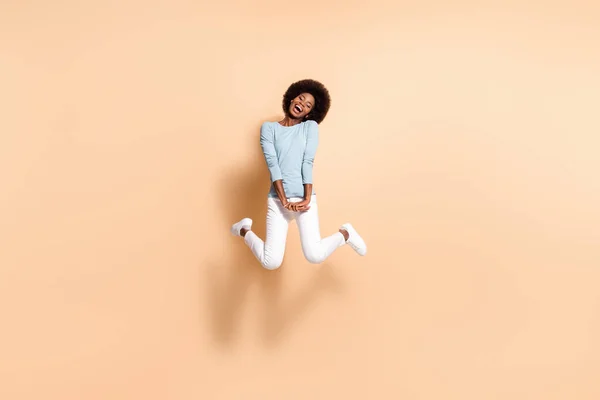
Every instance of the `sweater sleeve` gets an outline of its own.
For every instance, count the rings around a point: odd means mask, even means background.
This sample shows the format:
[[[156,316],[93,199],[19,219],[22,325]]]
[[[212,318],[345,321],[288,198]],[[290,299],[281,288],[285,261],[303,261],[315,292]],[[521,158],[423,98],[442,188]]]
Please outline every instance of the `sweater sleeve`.
[[[272,183],[278,180],[282,179],[282,175],[279,164],[274,144],[274,137],[272,128],[265,122],[261,127],[260,142],[267,166],[270,173]]]
[[[303,184],[313,184],[313,166],[314,160],[318,145],[319,139],[318,124],[314,121],[308,121],[308,126],[306,146],[303,159],[302,168],[302,180]]]

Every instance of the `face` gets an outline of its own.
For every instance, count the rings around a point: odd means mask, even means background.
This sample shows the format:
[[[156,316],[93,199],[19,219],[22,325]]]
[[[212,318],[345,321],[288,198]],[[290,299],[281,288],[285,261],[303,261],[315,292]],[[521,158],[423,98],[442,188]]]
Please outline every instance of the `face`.
[[[293,99],[290,105],[289,110],[290,115],[295,119],[299,119],[303,120],[312,110],[315,104],[315,100],[313,96],[309,93],[303,93]]]

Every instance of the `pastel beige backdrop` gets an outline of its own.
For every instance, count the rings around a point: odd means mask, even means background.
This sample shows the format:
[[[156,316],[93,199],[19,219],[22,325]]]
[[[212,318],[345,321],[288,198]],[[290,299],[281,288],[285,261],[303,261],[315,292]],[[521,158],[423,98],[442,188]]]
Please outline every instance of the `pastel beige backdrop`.
[[[464,399],[600,399],[600,121],[600,6],[590,1],[502,2],[386,1],[304,2],[90,1],[4,1],[0,6],[0,210],[0,397],[7,400],[186,399]],[[229,236],[229,225],[245,215],[255,218],[257,231],[263,235],[268,177],[258,142],[260,122],[281,119],[280,97],[291,82],[307,77],[324,81],[333,95],[332,111],[321,127],[321,141],[315,165],[323,234],[334,232],[342,222],[352,221],[370,244],[365,259],[342,247],[322,266],[310,265],[302,258],[296,226],[291,227],[285,263],[276,273],[261,270],[241,241]]]

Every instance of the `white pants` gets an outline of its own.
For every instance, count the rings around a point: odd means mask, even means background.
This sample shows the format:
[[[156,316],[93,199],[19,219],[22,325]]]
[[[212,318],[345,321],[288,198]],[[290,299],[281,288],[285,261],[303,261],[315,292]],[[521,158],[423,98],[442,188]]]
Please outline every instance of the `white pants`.
[[[303,254],[308,262],[317,264],[322,262],[327,258],[339,247],[345,244],[345,238],[339,231],[325,238],[321,239],[316,194],[311,197],[310,210],[297,212],[285,209],[278,198],[268,197],[268,206],[266,226],[266,241],[261,240],[252,230],[246,233],[244,240],[262,266],[267,269],[272,270],[279,268],[283,262],[289,223],[295,220],[298,226]],[[290,198],[291,203],[303,200],[299,198]]]

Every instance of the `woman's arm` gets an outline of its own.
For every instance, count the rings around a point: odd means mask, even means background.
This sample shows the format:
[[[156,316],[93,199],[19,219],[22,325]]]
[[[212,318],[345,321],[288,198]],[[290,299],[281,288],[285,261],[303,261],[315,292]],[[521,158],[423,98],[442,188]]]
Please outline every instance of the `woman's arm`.
[[[308,126],[307,139],[302,166],[302,177],[304,188],[304,199],[309,200],[312,194],[313,178],[313,165],[319,141],[318,124],[314,121],[308,121]]]
[[[271,182],[273,183],[276,193],[283,205],[287,205],[287,200],[283,186],[282,174],[280,169],[276,152],[273,140],[273,132],[268,124],[264,123],[261,128],[260,142],[270,175]]]
[[[284,189],[283,184],[283,180],[275,180],[277,181],[273,182],[275,189],[275,191],[279,199],[284,207],[286,207],[288,203]]]
[[[313,185],[311,184],[304,184],[304,198],[305,200],[309,200],[311,198],[312,194],[312,189]]]

